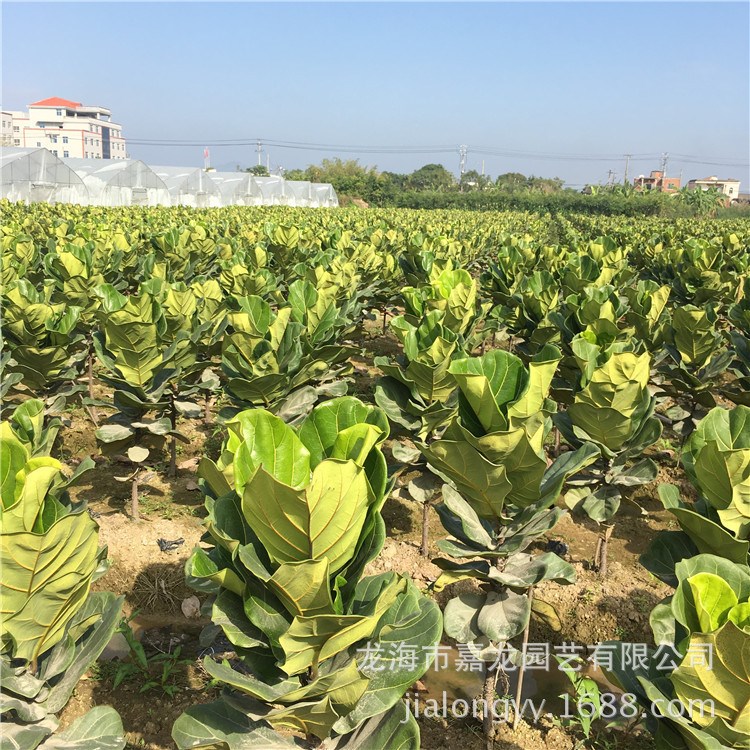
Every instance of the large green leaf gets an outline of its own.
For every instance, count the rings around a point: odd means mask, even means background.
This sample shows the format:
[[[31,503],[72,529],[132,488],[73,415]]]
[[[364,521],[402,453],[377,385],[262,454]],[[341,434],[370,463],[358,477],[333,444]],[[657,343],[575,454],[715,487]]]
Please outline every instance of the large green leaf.
[[[331,571],[337,571],[352,555],[367,514],[369,491],[364,470],[351,461],[344,462],[331,459],[322,462],[315,468],[309,486],[303,491],[296,491],[277,481],[263,469],[258,469],[246,486],[242,500],[243,511],[272,560],[279,563],[328,558]]]
[[[464,397],[486,432],[507,429],[507,406],[518,399],[528,383],[528,374],[519,358],[502,350],[494,350],[482,356],[456,360],[451,364],[450,371],[454,377]]]
[[[381,431],[380,442],[389,434],[389,427],[387,418],[381,410],[365,404],[353,397],[342,397],[328,401],[315,408],[303,422],[299,429],[299,437],[310,452],[313,467],[325,458],[331,457],[334,447],[341,432],[355,425],[364,423],[373,425]]]
[[[750,703],[750,634],[739,629],[732,622],[728,622],[716,632],[694,634],[689,641],[694,650],[690,653],[711,653],[712,659],[688,658],[671,674],[670,678],[677,695],[686,707],[692,720],[700,726],[711,730],[711,724],[717,719],[722,719],[730,726],[744,735],[746,743],[750,738],[750,715],[747,710]],[[700,701],[713,700],[713,711],[702,713],[699,709]]]
[[[0,584],[2,603],[0,627],[4,637],[11,637],[15,645],[14,652],[17,658],[32,661],[62,638],[66,624],[88,595],[91,579],[98,564],[96,524],[84,511],[61,517],[44,535],[21,530],[0,535],[0,558],[3,574]]]
[[[289,750],[296,747],[295,743],[289,738],[280,735],[272,730],[263,721],[253,721],[243,712],[231,706],[222,699],[211,703],[190,707],[175,721],[172,730],[172,737],[179,750]]]
[[[352,732],[335,738],[327,743],[328,750],[382,750],[386,748],[390,750],[419,750],[420,744],[419,726],[407,707],[402,702],[380,715],[370,718],[361,724]]]
[[[54,735],[42,744],[43,750],[123,750],[126,743],[122,722],[117,712],[111,706],[96,706],[83,715],[74,720],[65,730]]]
[[[307,486],[310,480],[310,455],[295,432],[280,419],[263,410],[251,409],[240,413],[227,424],[230,431],[230,436],[226,444],[226,450],[235,454],[234,468],[235,488],[238,494],[242,495],[246,486],[260,467],[280,483],[292,488],[297,489]]]

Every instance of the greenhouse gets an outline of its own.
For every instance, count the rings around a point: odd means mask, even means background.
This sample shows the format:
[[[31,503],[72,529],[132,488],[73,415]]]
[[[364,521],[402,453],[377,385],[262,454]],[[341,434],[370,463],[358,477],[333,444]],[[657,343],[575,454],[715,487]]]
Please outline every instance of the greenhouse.
[[[191,167],[157,166],[150,167],[166,185],[170,193],[172,205],[180,205],[200,208],[223,206],[221,193],[219,187],[203,169]]]
[[[284,179],[278,176],[253,176],[250,185],[250,194],[245,201],[245,205],[281,205],[284,201],[285,189],[285,185],[288,184]]]
[[[331,184],[323,183],[311,183],[312,201],[313,207],[338,207],[338,200],[336,192]]]
[[[311,206],[312,202],[311,183],[307,181],[284,181],[284,198],[283,202],[287,205],[292,206]]]
[[[221,196],[222,206],[241,205],[245,203],[244,198],[250,194],[250,187],[251,175],[246,172],[208,172],[209,177],[218,186]]]
[[[80,176],[49,150],[42,148],[33,149],[11,148],[3,148],[0,159],[1,171],[1,197],[12,201],[56,203],[88,203],[88,190]]]
[[[120,206],[139,205],[146,206],[171,205],[170,193],[164,181],[158,177],[154,171],[140,160],[105,160],[69,158],[63,161],[82,179],[88,190],[89,197],[88,201],[91,205],[110,206]]]

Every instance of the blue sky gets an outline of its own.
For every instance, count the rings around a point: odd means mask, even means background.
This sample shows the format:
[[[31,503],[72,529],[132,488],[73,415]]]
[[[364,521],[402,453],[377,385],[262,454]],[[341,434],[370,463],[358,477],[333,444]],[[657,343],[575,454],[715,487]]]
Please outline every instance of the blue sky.
[[[2,3],[3,109],[19,109],[36,100],[56,96],[109,107],[128,139],[212,141],[262,138],[279,141],[360,146],[381,149],[445,146],[449,153],[352,153],[266,147],[272,166],[302,167],[336,155],[404,173],[434,161],[458,171],[458,145],[468,145],[467,166],[495,175],[509,171],[561,177],[572,185],[605,181],[611,168],[621,180],[625,153],[648,155],[630,163],[630,177],[659,167],[659,153],[669,152],[668,173],[688,178],[712,175],[741,178],[747,191],[750,129],[750,3],[384,3],[380,4],[312,3]],[[132,142],[129,154],[152,164],[202,164],[202,147],[138,145]],[[213,166],[231,169],[256,163],[255,146],[210,146]]]

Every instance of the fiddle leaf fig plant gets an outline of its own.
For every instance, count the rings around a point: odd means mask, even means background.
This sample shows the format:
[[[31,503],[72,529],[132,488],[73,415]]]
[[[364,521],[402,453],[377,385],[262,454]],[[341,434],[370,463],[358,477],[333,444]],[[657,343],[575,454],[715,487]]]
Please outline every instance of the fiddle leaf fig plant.
[[[619,507],[624,490],[653,481],[658,471],[655,461],[642,455],[644,450],[659,439],[662,429],[661,422],[653,416],[655,400],[648,390],[651,359],[649,353],[619,352],[612,354],[604,364],[594,369],[589,379],[582,380],[583,387],[567,410],[554,416],[555,423],[563,437],[573,446],[592,445],[598,450],[599,460],[571,480],[572,488],[566,493],[565,502],[573,509],[585,513],[596,522],[610,525]],[[597,563],[603,577],[606,573],[606,544],[608,537],[606,530],[598,548]]]
[[[407,579],[392,573],[363,578],[364,566],[378,554],[386,534],[380,511],[390,485],[381,446],[389,431],[386,414],[351,397],[341,397],[315,407],[296,429],[262,409],[245,410],[227,423],[229,434],[217,463],[205,458],[198,470],[206,497],[208,550],[196,549],[186,567],[189,583],[213,595],[212,619],[234,646],[238,657],[231,663],[205,658],[204,668],[226,688],[219,702],[181,716],[172,733],[180,748],[208,746],[240,725],[244,746],[273,747],[285,741],[271,729],[289,729],[344,745],[348,736],[371,735],[372,746],[382,746],[393,729],[393,716],[405,714],[400,701],[406,689],[425,672],[431,662],[430,647],[437,643],[443,626],[438,608]],[[416,649],[417,661],[405,665],[393,659],[395,644],[406,644]],[[417,723],[409,719],[401,730],[411,747],[419,745]],[[195,719],[207,710],[219,719],[208,728]]]
[[[91,584],[106,571],[106,549],[98,549],[98,528],[83,505],[73,505],[66,488],[94,463],[86,460],[71,478],[64,476],[61,463],[50,456],[32,456],[31,445],[18,438],[8,421],[0,424],[0,464],[3,468],[0,496],[0,594],[0,712],[3,716],[3,746],[25,748],[66,748],[85,750],[94,746],[122,750],[125,745],[122,723],[114,710],[108,707],[96,707],[60,734],[53,735],[59,724],[57,716],[67,703],[78,682],[109,642],[119,622],[122,599],[108,593],[91,593]]]
[[[376,357],[374,363],[385,374],[376,385],[375,400],[388,415],[390,420],[409,430],[422,441],[448,422],[457,411],[456,382],[449,369],[454,360],[465,356],[459,345],[457,335],[444,324],[444,313],[436,309],[426,314],[417,325],[412,324],[406,316],[399,316],[391,319],[390,326],[402,345],[403,353],[394,362],[386,357]]]
[[[229,331],[224,337],[222,345],[221,365],[226,377],[225,391],[235,406],[224,410],[223,415],[229,418],[243,408],[261,407],[283,415],[287,421],[299,421],[322,395],[341,395],[346,392],[346,382],[340,379],[352,369],[347,361],[352,352],[352,348],[332,343],[331,338],[342,324],[338,309],[333,302],[321,302],[322,297],[309,284],[295,289],[290,305],[274,311],[266,301],[256,295],[237,299],[240,310],[228,313]]]
[[[746,656],[750,649],[750,568],[713,555],[701,554],[678,563],[675,570],[677,585],[674,595],[657,605],[650,616],[655,641],[662,651],[661,658],[653,648],[645,659],[637,665],[624,663],[622,644],[600,644],[614,658],[608,664],[608,676],[625,691],[632,693],[647,712],[647,725],[656,736],[657,746],[693,750],[741,749],[750,746],[750,730],[746,717],[750,691],[750,672]],[[672,653],[669,659],[663,658],[667,650]]]
[[[674,566],[680,559],[700,553],[713,554],[743,565],[750,563],[750,508],[747,503],[750,496],[750,407],[738,406],[732,409],[714,408],[702,419],[686,444],[682,456],[682,462],[688,476],[698,493],[698,498],[691,503],[681,498],[679,488],[670,484],[660,485],[659,496],[665,508],[672,513],[682,530],[660,532],[650,549],[642,558],[642,562],[652,573],[675,586]]]

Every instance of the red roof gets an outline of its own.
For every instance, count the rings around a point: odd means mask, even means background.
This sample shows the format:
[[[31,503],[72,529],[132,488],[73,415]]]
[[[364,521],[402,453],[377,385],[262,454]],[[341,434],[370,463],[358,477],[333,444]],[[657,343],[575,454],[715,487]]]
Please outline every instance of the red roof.
[[[79,102],[75,102],[57,97],[52,97],[34,103],[28,106],[50,107],[54,107],[77,108],[83,105]]]

